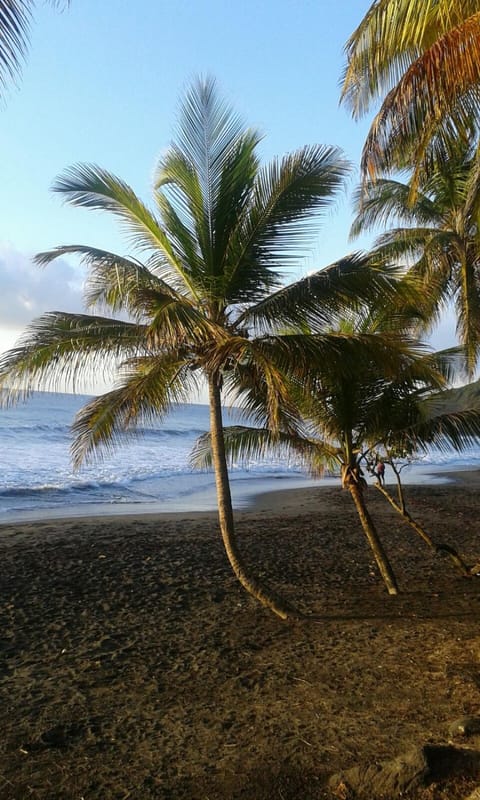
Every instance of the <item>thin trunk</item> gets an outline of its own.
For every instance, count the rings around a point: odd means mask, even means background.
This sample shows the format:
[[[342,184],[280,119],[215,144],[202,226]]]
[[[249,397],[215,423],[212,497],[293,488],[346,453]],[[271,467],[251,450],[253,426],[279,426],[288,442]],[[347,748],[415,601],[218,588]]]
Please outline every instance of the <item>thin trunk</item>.
[[[349,489],[362,525],[363,530],[374,555],[378,567],[390,595],[398,595],[398,588],[392,568],[368,511],[364,500],[362,490],[357,481],[352,475],[344,481],[344,485]]]
[[[293,618],[299,618],[303,616],[285,601],[261,585],[256,578],[248,574],[239,550],[234,528],[233,512],[224,440],[220,389],[216,377],[209,376],[210,428],[213,460],[216,484],[219,520],[222,538],[228,559],[236,576],[244,588],[265,606],[269,608],[282,619]]]
[[[406,524],[410,525],[423,540],[426,544],[438,553],[448,555],[455,566],[465,575],[471,575],[470,569],[465,563],[454,548],[449,545],[443,544],[436,544],[426,532],[410,515],[406,509],[402,491],[401,496],[401,504],[398,504],[385,488],[376,482],[375,487],[387,500],[395,510],[399,513]],[[397,476],[398,487],[401,485]]]
[[[395,475],[397,483],[397,491],[402,515],[406,511],[406,507],[404,495],[403,488],[400,477],[400,473],[397,469],[392,459],[390,459],[389,463]]]

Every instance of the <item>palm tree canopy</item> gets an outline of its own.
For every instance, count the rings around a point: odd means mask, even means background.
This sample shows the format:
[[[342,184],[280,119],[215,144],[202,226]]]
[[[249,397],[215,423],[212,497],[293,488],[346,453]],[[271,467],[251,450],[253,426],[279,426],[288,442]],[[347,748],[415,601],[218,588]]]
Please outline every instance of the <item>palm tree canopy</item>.
[[[107,212],[118,219],[135,254],[124,256],[83,245],[67,245],[39,254],[36,261],[42,266],[63,255],[78,255],[89,270],[84,292],[88,310],[95,313],[78,315],[54,311],[33,322],[17,346],[0,360],[0,387],[6,387],[5,402],[38,388],[59,388],[69,378],[77,389],[83,379],[108,368],[117,379],[113,390],[91,402],[77,417],[74,450],[76,464],[102,446],[111,446],[121,432],[141,418],[164,414],[172,403],[185,398],[203,374],[220,382],[234,382],[242,365],[254,365],[267,393],[270,418],[275,421],[284,391],[284,372],[299,375],[312,353],[312,338],[301,333],[301,325],[313,329],[337,318],[346,306],[395,293],[396,271],[372,269],[367,258],[354,255],[287,288],[281,288],[282,273],[296,265],[311,244],[320,217],[343,184],[350,167],[338,149],[322,145],[308,146],[262,167],[256,154],[259,133],[244,126],[240,118],[219,95],[213,79],[197,80],[183,100],[174,141],[158,165],[155,175],[154,210],[150,209],[123,180],[95,165],[75,165],[58,178],[53,189],[72,205]],[[294,326],[297,338],[282,335]],[[112,320],[105,312],[121,315]]]
[[[407,342],[392,339],[391,334],[384,338],[377,334],[370,344],[371,353],[377,352],[368,365],[362,350],[367,340],[360,335],[343,344],[357,351],[356,368],[350,361],[348,370],[343,369],[341,359],[329,364],[330,370],[318,369],[314,393],[308,396],[293,387],[288,402],[283,405],[279,430],[275,431],[263,424],[266,418],[265,397],[255,387],[256,428],[239,425],[225,429],[226,449],[232,461],[270,456],[274,452],[286,458],[296,458],[312,476],[321,476],[325,469],[333,471],[343,467],[353,467],[371,452],[383,449],[412,455],[433,446],[447,452],[453,448],[459,451],[478,442],[480,435],[480,385],[478,381],[456,389],[446,388],[458,372],[459,350],[430,353]],[[200,437],[192,454],[192,464],[198,468],[210,467],[212,458],[209,434]],[[396,359],[398,371],[397,376],[385,374],[383,352],[388,342],[396,344],[396,354],[390,354],[392,368]]]
[[[0,88],[6,88],[10,82],[15,80],[19,74],[26,55],[29,41],[29,32],[36,0],[0,0]],[[49,0],[50,4],[58,8],[65,8],[71,0]]]
[[[425,299],[424,307],[427,323],[436,322],[446,303],[453,299],[457,313],[457,335],[466,349],[469,372],[473,375],[480,350],[480,173],[478,160],[472,149],[458,144],[451,158],[421,183],[416,196],[412,199],[409,185],[400,181],[386,178],[368,182],[357,190],[354,199],[356,214],[351,231],[353,237],[377,227],[388,228],[374,243],[374,258],[400,263],[411,267],[409,277],[418,281]]]
[[[363,20],[347,42],[345,49],[347,62],[342,81],[342,99],[350,108],[354,117],[362,117],[378,99],[383,103],[373,122],[363,151],[362,166],[364,173],[372,177],[382,171],[414,162],[418,167],[413,177],[415,181],[423,169],[446,158],[452,141],[464,136],[469,137],[477,126],[480,103],[480,0],[407,0],[375,0]]]

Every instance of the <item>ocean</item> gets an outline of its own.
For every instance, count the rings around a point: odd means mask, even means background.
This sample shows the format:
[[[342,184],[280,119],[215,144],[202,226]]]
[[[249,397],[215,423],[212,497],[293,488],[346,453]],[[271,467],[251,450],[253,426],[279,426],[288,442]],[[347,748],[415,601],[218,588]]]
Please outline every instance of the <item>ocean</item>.
[[[78,409],[88,401],[88,397],[68,394],[34,393],[27,402],[0,411],[0,449],[2,464],[0,479],[0,522],[25,519],[97,514],[208,510],[217,508],[213,473],[194,471],[189,464],[189,456],[198,436],[209,429],[208,407],[204,405],[179,405],[158,425],[144,428],[106,457],[73,471],[70,458],[71,424]],[[234,464],[229,472],[235,508],[246,508],[255,496],[264,491],[280,490],[313,484],[299,464],[272,457],[269,461]],[[441,471],[480,467],[480,444],[461,454],[430,453],[405,473],[407,481],[421,480],[424,473],[434,472],[436,481],[442,480]],[[225,425],[241,423],[238,412],[225,410]],[[338,483],[338,478],[324,478],[321,483]]]

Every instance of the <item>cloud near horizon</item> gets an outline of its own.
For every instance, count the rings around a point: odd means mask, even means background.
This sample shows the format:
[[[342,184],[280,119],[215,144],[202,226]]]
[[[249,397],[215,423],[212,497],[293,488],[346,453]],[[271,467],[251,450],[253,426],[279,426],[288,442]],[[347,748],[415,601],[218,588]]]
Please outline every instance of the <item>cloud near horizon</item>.
[[[6,332],[22,330],[35,318],[48,311],[80,312],[84,310],[82,291],[84,275],[82,268],[71,266],[62,258],[45,268],[40,268],[34,264],[31,256],[16,250],[10,246],[0,244],[0,331]]]

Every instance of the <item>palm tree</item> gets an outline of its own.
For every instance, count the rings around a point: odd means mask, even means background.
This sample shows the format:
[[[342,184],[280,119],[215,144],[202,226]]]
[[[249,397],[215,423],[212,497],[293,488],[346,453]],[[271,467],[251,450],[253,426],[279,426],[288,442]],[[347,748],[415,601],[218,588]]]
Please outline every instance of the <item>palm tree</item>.
[[[343,77],[342,98],[357,119],[364,115],[376,100],[380,100],[382,104],[372,123],[363,151],[362,166],[365,175],[372,177],[385,170],[411,163],[416,165],[413,181],[433,162],[444,161],[452,140],[470,136],[473,128],[478,129],[480,102],[480,0],[374,0],[367,13],[345,46],[347,62]]]
[[[0,387],[8,387],[7,401],[36,389],[62,387],[66,378],[72,379],[76,389],[80,379],[109,366],[117,376],[116,388],[93,400],[80,411],[74,424],[73,458],[76,466],[95,452],[120,442],[122,432],[144,419],[162,417],[174,402],[187,401],[203,375],[208,385],[211,434],[221,534],[233,570],[244,587],[283,619],[293,612],[290,607],[258,583],[243,563],[235,535],[222,425],[221,395],[223,383],[234,384],[244,364],[254,369],[265,392],[269,423],[275,430],[288,375],[299,377],[311,358],[333,352],[328,340],[316,344],[309,336],[298,333],[301,324],[322,325],[358,298],[387,293],[393,285],[390,275],[370,269],[366,258],[351,257],[285,288],[280,288],[281,269],[296,264],[315,232],[319,216],[342,185],[350,167],[335,147],[309,146],[261,168],[256,153],[259,133],[245,128],[237,115],[219,98],[213,79],[196,82],[182,101],[176,139],[159,162],[155,179],[155,212],[150,211],[127,184],[98,166],[78,165],[65,172],[53,186],[71,205],[110,212],[119,220],[142,259],[80,245],[62,246],[36,257],[43,266],[60,256],[79,255],[90,270],[85,292],[87,308],[128,313],[129,319],[50,312],[32,323],[17,347],[0,359]],[[296,335],[279,336],[280,328],[295,328]]]
[[[398,180],[386,178],[368,182],[357,190],[354,199],[356,215],[350,232],[353,238],[380,225],[388,230],[375,241],[372,257],[399,262],[406,266],[410,265],[410,278],[418,282],[424,298],[423,309],[429,323],[435,323],[449,300],[454,300],[457,318],[457,334],[466,351],[469,376],[474,374],[480,350],[480,227],[478,223],[480,208],[480,173],[477,160],[471,149],[458,143],[454,154],[423,181],[412,202],[409,184]]]
[[[26,55],[29,39],[29,31],[35,5],[35,0],[0,0],[0,87],[4,89],[8,86],[9,82],[16,79],[19,74]],[[58,8],[65,8],[71,0],[49,0],[50,4]]]
[[[398,447],[413,453],[431,443],[458,449],[478,439],[480,432],[480,395],[477,391],[468,403],[446,405],[444,388],[452,378],[459,355],[457,350],[432,355],[423,346],[400,331],[376,329],[373,317],[352,319],[337,332],[338,357],[312,365],[309,378],[302,386],[290,385],[290,404],[281,420],[278,430],[272,431],[268,426],[253,428],[238,426],[225,430],[226,451],[233,459],[258,457],[275,450],[298,457],[312,476],[320,476],[325,469],[340,471],[343,487],[349,491],[355,505],[363,530],[389,594],[394,596],[399,591],[393,570],[365,501],[364,491],[366,484],[363,474],[375,449]],[[209,435],[199,438],[191,463],[198,467],[210,465],[212,457]],[[251,378],[247,371],[244,377],[243,391],[247,393]],[[254,392],[257,409],[261,409],[261,396],[256,386]],[[296,418],[291,413],[292,407],[298,409]],[[452,557],[458,554],[450,548]]]

